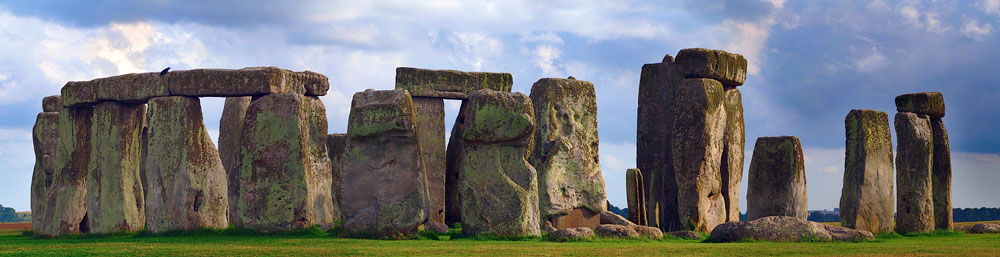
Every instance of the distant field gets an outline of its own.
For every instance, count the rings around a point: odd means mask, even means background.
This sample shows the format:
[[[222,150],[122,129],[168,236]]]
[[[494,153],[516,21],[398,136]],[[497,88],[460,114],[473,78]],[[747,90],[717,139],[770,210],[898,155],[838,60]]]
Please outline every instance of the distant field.
[[[653,255],[668,256],[687,255],[704,256],[842,255],[867,256],[924,255],[997,256],[1000,252],[1000,234],[976,235],[957,233],[947,233],[913,237],[893,236],[881,236],[873,242],[851,243],[782,243],[760,242],[734,243],[705,243],[693,240],[667,239],[660,241],[633,241],[609,240],[561,243],[545,242],[538,239],[526,241],[480,241],[469,239],[438,241],[428,239],[396,241],[347,239],[316,235],[290,236],[247,236],[212,234],[177,236],[138,236],[132,235],[101,238],[41,239],[24,235],[18,230],[0,230],[0,255],[52,256],[108,255],[125,256],[146,255],[223,256],[357,255],[402,256],[416,255],[429,256],[473,256],[477,255],[504,256],[566,255],[573,256],[641,256]]]

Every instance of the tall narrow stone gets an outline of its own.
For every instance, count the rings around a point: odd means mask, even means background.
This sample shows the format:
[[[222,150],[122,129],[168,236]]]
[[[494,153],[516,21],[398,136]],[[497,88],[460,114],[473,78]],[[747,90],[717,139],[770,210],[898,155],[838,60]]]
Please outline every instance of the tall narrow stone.
[[[316,225],[323,227],[330,226],[336,217],[331,195],[332,173],[326,147],[327,124],[325,108],[319,98],[294,94],[271,94],[253,100],[248,107],[244,121],[240,152],[239,191],[236,226],[263,231],[277,231],[304,228]]]
[[[855,229],[869,231],[875,233],[887,233],[893,231],[895,208],[894,203],[895,197],[893,187],[894,180],[893,171],[893,155],[891,137],[887,113],[873,110],[851,110],[845,120],[846,142],[845,170],[840,205],[840,214],[842,226]]]
[[[932,173],[934,148],[932,127],[930,119],[927,115],[904,112],[898,112],[895,117],[895,126],[897,138],[896,175],[897,195],[896,231],[900,233],[919,232],[928,232],[933,230],[935,226],[933,198]]]
[[[417,132],[419,136],[422,157],[426,168],[426,172],[429,203],[428,215],[431,221],[445,223],[445,205],[446,161],[444,100],[439,98],[413,97],[413,102],[416,112]]]
[[[643,64],[640,80],[638,101],[637,124],[637,167],[642,174],[646,205],[646,225],[657,227],[664,231],[674,231],[683,229],[679,221],[677,213],[677,188],[674,170],[672,150],[673,141],[672,122],[674,118],[673,109],[674,93],[684,77],[680,66],[673,63],[673,59],[670,55],[666,55],[661,63]]]
[[[350,233],[382,237],[406,237],[415,234],[419,226],[427,220],[429,204],[427,182],[424,163],[422,156],[414,105],[410,94],[404,90],[379,91],[369,90],[354,94],[348,125],[347,138],[342,174],[342,200],[341,205],[344,216],[344,226]]]
[[[91,132],[93,120],[94,108],[90,107],[82,108],[63,108],[59,113],[59,149],[56,155],[56,168],[53,175],[53,182],[48,192],[47,205],[44,209],[45,213],[41,216],[43,225],[38,229],[41,235],[56,236],[65,234],[88,233],[90,229],[87,214],[87,174],[90,169],[91,149]]]
[[[447,224],[452,225],[461,221],[461,204],[459,198],[460,196],[458,192],[459,165],[460,159],[464,150],[463,128],[465,127],[466,118],[465,114],[467,110],[468,104],[468,100],[462,100],[460,109],[451,131],[446,152],[446,180],[445,219]]]
[[[641,171],[637,169],[628,169],[626,172],[626,184],[628,220],[638,225],[645,225],[646,218],[645,217],[646,212],[645,207],[645,198],[644,200],[645,192],[642,190],[643,186],[643,180]]]
[[[951,195],[951,184],[952,176],[950,152],[950,145],[946,128],[941,118],[931,118],[931,126],[934,144],[933,146],[934,154],[933,159],[932,176],[933,198],[935,214],[935,229],[950,230],[954,228]]]
[[[727,87],[725,90],[725,101],[724,106],[726,113],[726,126],[724,138],[723,158],[721,162],[721,170],[722,194],[724,199],[727,216],[725,222],[739,221],[740,210],[739,209],[739,195],[742,178],[744,164],[745,134],[742,99],[740,91],[734,87]]]
[[[346,145],[347,134],[343,133],[336,133],[327,135],[327,144],[328,154],[331,160],[332,172],[332,178],[333,202],[337,209],[337,213],[340,213],[342,200],[342,187],[343,183],[342,176],[343,165],[344,158],[343,158]],[[341,220],[338,216],[337,220]]]
[[[677,209],[680,224],[692,230],[709,232],[717,225],[725,222],[727,216],[724,199],[722,195],[721,166],[724,134],[726,127],[725,93],[721,83],[711,79],[685,79],[677,90],[675,97],[675,102],[684,104],[674,104],[673,135],[672,146],[677,193]]]
[[[240,141],[242,137],[243,125],[247,110],[252,97],[228,97],[226,99],[220,121],[219,136],[218,140],[219,144],[218,152],[224,169],[227,175],[228,186],[227,190],[228,208],[228,220],[235,221],[238,213],[239,185],[240,147]]]
[[[38,114],[33,129],[32,139],[35,156],[35,162],[30,189],[31,211],[33,213],[32,226],[34,232],[39,233],[42,226],[45,213],[45,209],[48,205],[48,191],[53,182],[56,166],[56,162],[59,143],[59,112],[43,112]],[[56,106],[61,108],[61,104]]]
[[[747,195],[748,203],[747,216],[749,220],[770,216],[787,216],[799,218],[805,220],[808,216],[808,197],[806,187],[807,186],[802,148],[798,138],[793,136],[783,136],[779,137],[759,137],[755,144],[749,174],[749,183]]]
[[[228,199],[226,174],[220,157],[204,126],[199,98],[175,96],[154,98],[149,101],[147,158],[144,169],[147,174],[148,186],[145,190],[146,214],[146,229],[153,233],[171,230],[188,230],[202,228],[225,228],[228,224]]]
[[[531,99],[520,93],[508,93],[489,90],[471,92],[463,130],[464,146],[458,165],[460,171],[458,184],[462,213],[463,233],[504,236],[519,236],[540,235],[538,211],[538,192],[537,173],[527,160],[532,148],[535,125]]]
[[[144,194],[140,179],[141,135],[145,117],[145,104],[127,104],[115,102],[101,102],[94,109],[93,127],[90,135],[92,145],[87,187],[87,210],[91,232],[100,234],[108,233],[140,231],[145,225]]]

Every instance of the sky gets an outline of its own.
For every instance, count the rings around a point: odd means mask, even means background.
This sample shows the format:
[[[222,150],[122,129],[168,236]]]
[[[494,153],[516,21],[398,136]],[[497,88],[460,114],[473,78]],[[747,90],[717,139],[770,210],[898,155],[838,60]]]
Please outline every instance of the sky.
[[[946,121],[953,155],[953,207],[1000,207],[1000,188],[994,185],[1000,178],[1000,113],[996,112],[996,99],[1000,99],[1000,65],[1000,0],[948,1],[784,1],[681,0],[677,1],[445,1],[187,1],[165,0],[123,1],[20,1],[0,0],[0,204],[22,211],[30,209],[29,189],[34,159],[30,132],[44,96],[58,94],[66,82],[161,69],[228,68],[275,66],[298,71],[311,70],[327,75],[332,85],[328,95],[321,98],[326,105],[330,132],[345,132],[352,94],[367,89],[393,89],[396,66],[513,73],[513,90],[529,94],[531,85],[540,78],[573,76],[594,83],[597,94],[601,165],[611,204],[625,208],[625,170],[635,166],[636,110],[641,65],[659,62],[665,54],[675,55],[680,49],[698,47],[720,49],[744,55],[749,61],[747,80],[742,87],[747,140],[744,179],[748,170],[756,137],[788,135],[799,136],[804,149],[810,209],[837,209],[843,180],[845,136],[844,119],[851,109],[876,109],[895,115],[893,97],[910,92],[942,91],[947,107]],[[202,98],[206,127],[216,140],[224,98]],[[447,101],[446,110],[449,125],[458,111],[459,101]],[[746,178],[741,185],[741,211],[746,211]]]

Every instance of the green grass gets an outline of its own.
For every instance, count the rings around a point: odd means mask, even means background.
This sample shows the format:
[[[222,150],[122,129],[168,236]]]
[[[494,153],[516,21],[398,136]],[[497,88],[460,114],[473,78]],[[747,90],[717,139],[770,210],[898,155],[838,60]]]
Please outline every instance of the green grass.
[[[529,255],[612,256],[683,255],[703,256],[844,255],[868,256],[893,255],[927,255],[1000,256],[1000,234],[976,235],[948,231],[913,235],[886,234],[871,242],[857,242],[823,243],[815,242],[793,243],[756,242],[736,243],[707,243],[697,240],[667,239],[660,241],[600,240],[561,243],[544,241],[540,238],[522,238],[518,241],[501,241],[484,238],[452,238],[453,233],[439,235],[423,233],[415,240],[395,241],[339,238],[329,232],[316,229],[307,229],[290,233],[274,234],[261,234],[240,230],[203,230],[152,235],[145,233],[41,239],[18,230],[0,230],[0,255],[43,256],[74,256],[89,255],[148,256],[154,255],[195,256],[240,255],[263,256],[318,255],[370,255],[393,256],[421,255],[430,256],[466,256],[485,255],[522,256]]]

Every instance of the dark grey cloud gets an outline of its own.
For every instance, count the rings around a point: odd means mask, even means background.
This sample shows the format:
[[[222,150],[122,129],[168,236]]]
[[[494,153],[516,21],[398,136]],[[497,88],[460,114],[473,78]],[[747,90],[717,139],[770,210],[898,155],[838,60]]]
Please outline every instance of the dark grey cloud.
[[[307,14],[313,12],[305,1],[249,1],[227,0],[214,1],[184,0],[157,0],[139,1],[117,0],[79,1],[34,0],[30,1],[13,1],[2,4],[14,13],[23,16],[34,16],[76,26],[85,27],[101,26],[114,22],[127,22],[138,21],[187,22],[234,27],[268,24],[289,24],[305,21]]]

